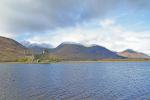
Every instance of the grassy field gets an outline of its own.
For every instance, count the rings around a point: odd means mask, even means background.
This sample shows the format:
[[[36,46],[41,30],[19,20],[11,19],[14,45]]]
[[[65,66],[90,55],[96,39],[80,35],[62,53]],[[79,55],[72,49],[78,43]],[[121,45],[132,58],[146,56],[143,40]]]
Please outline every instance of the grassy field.
[[[24,59],[20,59],[12,62],[0,62],[1,63],[5,63],[18,64],[16,63],[21,64],[43,64],[56,63],[60,62],[61,63],[83,63],[88,62],[86,63],[91,62],[150,62],[150,59],[107,59],[93,60],[77,60],[79,61],[71,60],[73,61],[69,60],[64,60],[66,61],[62,60],[58,60],[54,59],[45,60],[35,61],[31,61],[31,59],[26,58],[22,58]]]

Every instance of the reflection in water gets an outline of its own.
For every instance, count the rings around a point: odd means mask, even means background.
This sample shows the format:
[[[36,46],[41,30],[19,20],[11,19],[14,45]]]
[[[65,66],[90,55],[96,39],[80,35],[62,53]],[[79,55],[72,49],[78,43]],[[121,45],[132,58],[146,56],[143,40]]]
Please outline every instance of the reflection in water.
[[[150,73],[150,63],[135,63],[119,62],[117,63],[72,63],[42,64],[0,64],[0,100],[137,100],[149,100],[150,96],[150,77],[149,79]]]

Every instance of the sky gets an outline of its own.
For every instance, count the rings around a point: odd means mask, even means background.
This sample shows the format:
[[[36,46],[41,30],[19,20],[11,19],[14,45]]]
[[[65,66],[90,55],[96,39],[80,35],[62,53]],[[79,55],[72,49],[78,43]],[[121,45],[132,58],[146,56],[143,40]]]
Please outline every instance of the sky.
[[[150,1],[148,0],[0,0],[0,36],[4,36],[7,37],[12,38],[20,42],[24,41],[28,41],[32,43],[48,43],[54,47],[58,46],[61,42],[71,42],[80,43],[89,46],[95,44],[103,46],[115,51],[121,51],[125,49],[132,49],[146,53],[150,55]]]

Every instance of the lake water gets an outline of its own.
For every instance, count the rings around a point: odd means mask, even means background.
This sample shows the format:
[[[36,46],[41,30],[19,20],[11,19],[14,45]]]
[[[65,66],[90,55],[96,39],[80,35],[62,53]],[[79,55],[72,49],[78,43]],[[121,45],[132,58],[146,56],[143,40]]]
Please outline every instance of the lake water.
[[[112,63],[98,62],[99,63],[91,62],[85,63],[67,63],[45,64],[0,64],[0,100],[150,100],[150,62],[141,62],[137,63],[131,62],[116,62]]]

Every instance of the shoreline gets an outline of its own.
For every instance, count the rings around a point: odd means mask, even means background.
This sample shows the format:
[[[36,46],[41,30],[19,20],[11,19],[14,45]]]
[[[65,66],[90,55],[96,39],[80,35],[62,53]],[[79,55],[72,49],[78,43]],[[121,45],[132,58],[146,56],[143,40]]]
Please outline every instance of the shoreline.
[[[118,62],[150,62],[150,60],[137,60],[139,61],[135,60],[113,60],[115,61],[109,60],[101,60],[97,61],[62,61],[57,63],[84,63],[88,62],[86,63],[97,62],[106,62],[104,63],[115,62],[113,63]]]
[[[80,60],[82,61],[78,60],[80,61],[71,60],[73,61],[69,60],[71,61],[67,60],[69,61],[65,60],[67,61],[63,60],[65,61],[51,62],[41,62],[37,63],[33,62],[0,62],[0,64],[45,64],[58,63],[83,63],[88,62],[86,63],[91,62],[107,62],[105,63],[110,62],[150,62],[150,59],[146,60],[142,59],[112,59],[110,60],[106,59],[104,60],[94,60],[96,61],[92,60]]]

